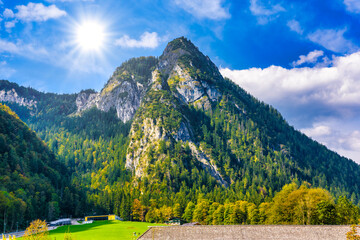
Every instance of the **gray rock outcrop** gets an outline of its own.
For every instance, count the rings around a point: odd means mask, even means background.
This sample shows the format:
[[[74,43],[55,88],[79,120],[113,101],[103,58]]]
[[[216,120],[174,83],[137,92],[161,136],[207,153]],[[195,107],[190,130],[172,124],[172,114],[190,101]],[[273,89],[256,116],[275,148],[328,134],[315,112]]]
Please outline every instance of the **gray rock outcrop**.
[[[18,93],[14,90],[16,89],[12,89],[7,91],[5,90],[0,90],[0,101],[3,102],[10,102],[19,104],[20,106],[31,107],[36,107],[37,103],[38,102],[32,99],[27,99],[18,95]]]

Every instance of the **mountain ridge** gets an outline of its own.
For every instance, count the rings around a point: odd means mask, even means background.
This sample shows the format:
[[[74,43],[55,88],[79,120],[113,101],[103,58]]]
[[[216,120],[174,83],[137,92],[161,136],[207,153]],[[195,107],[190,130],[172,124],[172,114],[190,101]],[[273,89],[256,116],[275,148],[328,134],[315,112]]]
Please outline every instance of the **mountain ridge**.
[[[189,40],[182,37],[170,42],[160,57],[143,57],[129,60],[118,67],[101,91],[85,90],[77,94],[61,95],[41,93],[0,81],[0,90],[15,91],[19,98],[37,100],[37,107],[21,106],[18,100],[10,103],[13,110],[19,114],[42,138],[72,172],[73,184],[84,192],[92,205],[89,212],[115,212],[125,219],[131,219],[131,203],[139,198],[144,209],[144,216],[152,210],[178,203],[182,213],[189,202],[199,202],[205,197],[215,202],[236,201],[248,201],[257,205],[268,201],[287,184],[307,182],[313,186],[327,189],[337,198],[342,195],[359,204],[360,194],[358,183],[360,179],[360,166],[353,161],[340,156],[291,127],[276,109],[258,100],[227,78],[223,78],[214,63]]]

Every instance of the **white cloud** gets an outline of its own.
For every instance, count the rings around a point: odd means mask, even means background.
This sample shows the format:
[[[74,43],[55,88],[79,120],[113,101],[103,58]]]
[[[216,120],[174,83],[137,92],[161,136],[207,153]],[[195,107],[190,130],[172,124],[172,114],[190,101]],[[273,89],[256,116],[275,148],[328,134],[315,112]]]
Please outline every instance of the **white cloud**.
[[[360,1],[356,0],[344,0],[344,4],[345,4],[348,11],[351,12],[356,13],[360,13]]]
[[[360,107],[360,51],[346,56],[333,58],[333,67],[299,68],[286,69],[279,66],[272,66],[263,69],[259,68],[253,68],[245,70],[231,70],[227,68],[221,69],[221,73],[232,80],[243,88],[262,100],[269,102],[283,101],[283,99],[287,99],[297,103],[304,103],[315,102],[332,106],[355,105]]]
[[[360,131],[356,129],[359,126],[351,127],[354,129],[348,129],[344,128],[344,119],[337,118],[314,123],[311,128],[306,128],[299,130],[313,139],[325,145],[332,150],[337,152],[341,155],[345,156],[352,159],[360,164]]]
[[[14,21],[5,22],[5,24],[4,24],[6,29],[10,29],[14,27],[15,27],[15,25],[17,22],[17,20],[12,20]]]
[[[335,30],[333,29],[324,29],[322,30],[318,30],[308,35],[309,40],[320,45],[329,50],[339,53],[349,53],[354,52],[358,50],[358,47],[353,44],[350,40],[345,39],[344,34],[346,31],[346,29]]]
[[[4,18],[13,18],[15,16],[12,10],[7,8],[6,8],[3,13]]]
[[[108,73],[112,70],[112,66],[108,62],[102,58],[93,58],[88,55],[80,54],[78,52],[67,49],[70,45],[68,43],[64,46],[66,44],[59,43],[59,48],[55,49],[47,49],[40,45],[34,44],[26,44],[19,40],[16,42],[11,42],[0,38],[0,52],[3,56],[10,55],[10,56],[15,55],[30,59],[36,62],[41,62],[62,68],[67,70],[70,75],[75,79],[79,77],[79,75],[85,74],[98,74],[102,77],[107,77]],[[5,71],[6,69],[10,70],[10,68],[1,67],[0,63],[0,80],[2,76],[6,76]],[[9,73],[13,73],[14,71],[9,71]],[[83,84],[87,84],[84,81]],[[78,88],[82,88],[79,85]]]
[[[307,34],[307,38],[311,41],[327,49],[337,53],[352,53],[358,51],[359,47],[352,42],[352,41],[345,38],[344,35],[348,29],[344,28],[342,29],[319,29],[314,32]],[[304,31],[301,26],[299,22],[295,20],[291,20],[287,22],[287,26],[293,31],[299,33],[297,34],[303,35]],[[257,0],[250,0],[255,1]],[[359,3],[360,5],[360,0]]]
[[[315,50],[309,53],[305,56],[306,55],[301,55],[299,58],[299,60],[293,62],[292,65],[293,67],[299,66],[305,63],[315,63],[318,59],[320,57],[324,55],[324,53],[323,51]]]
[[[360,163],[360,129],[359,125],[360,119],[360,51],[352,54],[340,57],[333,57],[330,67],[321,67],[317,66],[312,68],[307,67],[287,69],[279,66],[272,66],[263,69],[259,68],[253,68],[245,70],[231,70],[227,68],[220,69],[222,75],[231,79],[245,90],[259,99],[280,109],[282,113],[291,124],[316,140],[324,144],[331,149]]]
[[[140,37],[140,39],[138,40],[130,38],[127,34],[115,41],[115,45],[120,46],[126,48],[157,48],[161,41],[161,39],[156,32],[148,33],[150,32],[144,32]]]
[[[349,150],[359,150],[360,148],[360,132],[358,131],[353,131],[350,136],[349,136],[344,139],[345,146],[349,148]]]
[[[47,21],[48,19],[57,18],[61,17],[66,15],[66,12],[57,8],[55,5],[52,5],[47,7],[40,3],[39,4],[30,2],[27,6],[23,5],[19,5],[15,7],[18,10],[16,14],[10,9],[6,8],[3,13],[4,18],[8,19],[12,19],[10,22],[10,20],[5,22],[5,27],[8,32],[11,32],[11,28],[15,27],[15,24],[20,20],[25,22],[36,21]]]
[[[299,22],[295,20],[291,20],[287,22],[287,25],[290,29],[291,30],[301,35],[302,35],[304,31],[301,27]]]
[[[231,79],[236,83],[260,99],[268,102],[281,101],[284,99],[292,100],[298,102],[305,102],[310,101],[310,98],[320,98],[322,93],[321,89],[325,88],[330,84],[336,83],[338,71],[334,68],[324,69],[297,68],[293,69],[286,69],[279,66],[271,66],[265,69],[253,68],[245,70],[231,70],[226,68],[221,70],[222,75]]]
[[[250,10],[253,15],[256,16],[259,24],[265,24],[274,19],[277,18],[279,13],[285,11],[287,11],[279,4],[271,5],[270,2],[268,4],[264,4],[261,0],[250,0]]]
[[[223,0],[175,0],[175,3],[186,11],[195,16],[199,18],[206,18],[210,19],[215,20],[227,19],[231,17],[229,10],[222,6],[223,4]]]
[[[29,2],[27,6],[23,5],[19,5],[15,7],[18,11],[15,15],[17,19],[27,22],[34,21],[46,21],[50,19],[55,19],[66,15],[67,14],[65,11],[58,9],[55,5],[45,6],[41,3],[33,3]]]
[[[24,44],[20,42],[15,43],[1,39],[0,40],[0,53],[6,53],[15,54],[21,56],[23,56],[30,59],[41,60],[49,57],[49,54],[47,50],[42,47],[31,45],[33,44]]]
[[[310,137],[319,138],[317,137],[327,136],[331,134],[332,133],[330,127],[328,126],[323,125],[319,125],[315,124],[312,128],[305,128],[300,130],[305,134]]]
[[[2,52],[17,53],[19,50],[15,43],[9,42],[5,40],[0,39],[0,53]]]

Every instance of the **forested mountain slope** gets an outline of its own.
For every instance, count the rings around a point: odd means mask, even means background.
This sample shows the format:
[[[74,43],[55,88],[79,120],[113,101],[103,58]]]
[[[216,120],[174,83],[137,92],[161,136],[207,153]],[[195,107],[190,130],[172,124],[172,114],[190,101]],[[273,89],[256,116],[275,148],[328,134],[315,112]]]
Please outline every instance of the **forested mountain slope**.
[[[87,208],[79,208],[79,199],[67,207],[76,215],[113,212],[126,219],[164,219],[168,216],[182,216],[186,213],[192,213],[197,205],[207,206],[207,213],[216,211],[230,202],[245,201],[258,211],[261,203],[271,202],[276,192],[280,191],[284,185],[294,182],[299,186],[306,181],[305,186],[320,187],[328,190],[335,198],[344,195],[358,205],[360,197],[360,166],[351,160],[342,157],[297,131],[286,122],[278,111],[253,97],[231,81],[222,77],[215,65],[188,40],[182,37],[171,41],[159,58],[145,57],[131,59],[119,66],[100,92],[85,90],[78,94],[61,95],[41,92],[4,81],[0,81],[0,100],[8,104],[27,123],[34,129],[72,174],[71,180],[72,186],[84,195],[81,205]],[[265,222],[265,216],[262,220],[253,220],[258,223]]]
[[[229,80],[223,78],[214,64],[206,57],[189,41],[183,38],[179,38],[169,43],[159,61],[158,68],[153,73],[153,83],[136,115],[132,125],[130,145],[128,149],[127,164],[131,169],[135,170],[135,176],[144,177],[159,165],[163,164],[165,168],[170,168],[177,160],[167,153],[173,149],[172,145],[181,144],[184,149],[188,146],[192,155],[204,169],[225,186],[234,185],[250,187],[257,191],[262,188],[267,194],[272,191],[278,191],[283,185],[292,181],[307,181],[316,186],[327,188],[334,193],[338,194],[351,193],[354,199],[358,199],[359,193],[360,167],[353,161],[343,158],[290,127],[277,111],[270,106],[257,100]],[[162,174],[167,180],[179,183],[181,179],[175,181],[169,169]],[[162,175],[158,172],[151,175],[151,180]],[[163,163],[167,158],[171,158],[167,165]],[[236,189],[238,193],[245,193],[243,189]],[[194,169],[190,167],[189,174]]]
[[[66,205],[72,196],[72,189],[67,187],[70,175],[68,173],[64,164],[57,160],[55,156],[33,131],[29,129],[9,107],[0,103],[0,211],[2,215],[0,222],[1,225],[6,224],[8,230],[17,228],[17,222],[20,228],[24,227],[24,222],[37,218],[42,218],[53,219],[60,216],[61,212],[66,212]]]

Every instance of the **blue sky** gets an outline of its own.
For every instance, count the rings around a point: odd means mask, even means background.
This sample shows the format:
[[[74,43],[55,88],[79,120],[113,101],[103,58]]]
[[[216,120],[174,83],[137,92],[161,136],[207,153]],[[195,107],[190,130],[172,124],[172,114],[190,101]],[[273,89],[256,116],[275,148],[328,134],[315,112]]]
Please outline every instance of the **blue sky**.
[[[185,36],[190,39],[219,66],[223,75],[227,76],[258,98],[276,107],[285,117],[291,125],[343,155],[360,162],[360,90],[360,0],[232,0],[142,0],[134,1],[112,0],[39,0],[28,1],[20,0],[0,0],[0,79],[5,79],[43,91],[62,93],[71,93],[90,88],[100,90],[117,66],[131,57],[144,56],[160,56],[168,41],[180,36]],[[96,47],[86,46],[79,33],[89,21],[91,29],[97,28],[101,29],[101,37]]]

